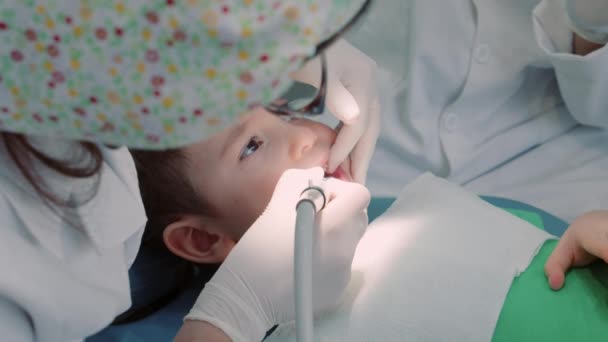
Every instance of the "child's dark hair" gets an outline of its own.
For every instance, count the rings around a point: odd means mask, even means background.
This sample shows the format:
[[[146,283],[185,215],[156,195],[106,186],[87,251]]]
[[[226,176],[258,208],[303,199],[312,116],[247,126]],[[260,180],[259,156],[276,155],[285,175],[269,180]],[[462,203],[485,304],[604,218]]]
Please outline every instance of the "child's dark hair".
[[[188,160],[182,151],[178,149],[159,151],[131,150],[137,171],[140,191],[147,217],[147,221],[139,255],[131,269],[138,269],[138,262],[145,264],[142,268],[155,270],[149,274],[137,274],[138,279],[142,282],[152,283],[167,277],[168,272],[173,274],[173,282],[166,293],[159,294],[153,299],[139,305],[136,301],[137,294],[132,294],[134,301],[132,308],[124,314],[118,317],[114,324],[122,324],[134,321],[150,315],[175,298],[189,283],[195,273],[200,271],[203,281],[208,280],[215,272],[219,265],[199,265],[173,255],[164,244],[163,233],[165,228],[185,215],[209,215],[211,207],[207,201],[198,193],[185,172],[188,167]],[[157,260],[164,266],[157,268],[149,266]]]
[[[155,151],[131,150],[137,171],[140,191],[146,214],[148,219],[144,235],[143,244],[150,247],[155,246],[165,249],[162,236],[165,228],[185,215],[194,215],[205,216],[210,214],[211,205],[197,191],[184,171],[188,168],[188,160],[182,151],[178,149],[169,149],[171,150]]]

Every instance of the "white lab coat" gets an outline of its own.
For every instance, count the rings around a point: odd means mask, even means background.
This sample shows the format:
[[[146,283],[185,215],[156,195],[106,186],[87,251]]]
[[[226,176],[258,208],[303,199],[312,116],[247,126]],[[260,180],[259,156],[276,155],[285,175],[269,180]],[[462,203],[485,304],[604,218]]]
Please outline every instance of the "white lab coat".
[[[67,225],[62,219],[43,204],[9,159],[4,145],[0,144],[0,215],[3,227],[0,233],[0,329],[3,341],[67,341],[80,340],[100,330],[130,306],[130,291],[127,271],[137,253],[146,219],[140,196],[134,164],[126,148],[114,149],[102,148],[104,160],[97,196],[79,209],[72,222],[82,222],[82,229]],[[80,193],[91,184],[90,180],[78,181],[67,179],[39,166],[40,173],[61,198],[65,199]],[[54,140],[42,139],[35,144],[48,152],[60,156],[73,145]]]
[[[394,58],[385,58],[380,51],[367,49],[363,40],[356,44],[380,61],[393,62],[387,68],[392,74],[382,82],[384,105],[382,131],[368,176],[368,184],[374,196],[396,196],[395,191],[424,172],[428,171],[463,185],[471,190],[488,195],[503,196],[527,202],[569,220],[587,210],[608,208],[608,135],[604,129],[608,124],[608,46],[584,57],[571,54],[572,35],[558,1],[502,0],[429,0],[411,1],[409,7],[399,0],[394,0],[384,6],[377,6],[371,20],[384,16],[400,17],[388,12],[399,6],[406,23],[370,23],[374,28],[361,31],[370,38],[370,30],[380,34],[379,27],[407,25],[402,41],[408,53],[401,58],[406,67],[395,67]],[[403,31],[383,29],[382,35],[392,35]],[[406,70],[406,75],[400,75],[398,69]]]

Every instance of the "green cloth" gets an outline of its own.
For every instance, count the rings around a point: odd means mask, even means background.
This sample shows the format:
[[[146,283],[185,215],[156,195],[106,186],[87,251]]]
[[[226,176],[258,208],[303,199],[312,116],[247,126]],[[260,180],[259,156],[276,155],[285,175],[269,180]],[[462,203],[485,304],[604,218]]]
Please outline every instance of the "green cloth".
[[[575,269],[568,273],[565,287],[559,291],[551,291],[544,273],[545,262],[557,244],[557,240],[550,240],[544,244],[526,271],[514,280],[507,296],[492,339],[494,342],[529,341],[550,341],[555,342],[564,341],[608,341],[608,287],[605,281],[608,269],[605,264],[596,264],[591,267]],[[527,221],[541,229],[544,229],[541,217],[535,213],[524,211],[506,209],[511,213]]]

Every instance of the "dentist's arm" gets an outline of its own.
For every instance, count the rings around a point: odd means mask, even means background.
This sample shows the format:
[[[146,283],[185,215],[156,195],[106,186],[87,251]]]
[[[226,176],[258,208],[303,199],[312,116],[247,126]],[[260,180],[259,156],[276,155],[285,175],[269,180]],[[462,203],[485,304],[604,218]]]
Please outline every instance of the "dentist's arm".
[[[200,321],[186,320],[180,330],[179,335],[175,338],[174,342],[231,342],[231,339],[220,329],[205,321]]]
[[[213,277],[204,287],[177,336],[176,341],[210,341],[259,342],[274,325],[293,320],[295,315],[294,278],[293,272],[295,216],[295,208],[302,190],[309,186],[309,180],[318,183],[324,178],[323,168],[318,167],[307,170],[288,170],[283,174],[276,187],[272,198],[265,211],[235,246]],[[345,182],[335,179],[329,179],[324,184],[327,204],[317,217],[316,253],[313,262],[313,307],[316,312],[335,306],[350,280],[352,259],[357,245],[368,224],[366,210],[370,197],[368,190],[360,184]]]
[[[582,124],[602,128],[608,128],[608,116],[605,109],[608,108],[608,99],[605,95],[608,91],[608,49],[605,45],[608,40],[608,0],[542,0],[534,10],[533,15],[534,32],[539,46],[543,49],[554,68],[563,100],[573,118]]]

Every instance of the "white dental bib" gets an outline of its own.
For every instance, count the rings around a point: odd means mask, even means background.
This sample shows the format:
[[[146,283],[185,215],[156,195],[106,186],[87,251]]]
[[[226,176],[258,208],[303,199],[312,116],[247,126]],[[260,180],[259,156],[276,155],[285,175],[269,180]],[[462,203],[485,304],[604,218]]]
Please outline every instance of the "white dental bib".
[[[390,208],[371,224],[356,251],[351,282],[339,307],[317,318],[315,325],[315,339],[320,341],[490,341],[504,301],[514,277],[525,270],[544,241],[552,236],[520,219],[487,203],[456,185],[426,173],[408,185]],[[295,341],[295,325],[291,323],[280,326],[266,341]]]

